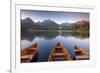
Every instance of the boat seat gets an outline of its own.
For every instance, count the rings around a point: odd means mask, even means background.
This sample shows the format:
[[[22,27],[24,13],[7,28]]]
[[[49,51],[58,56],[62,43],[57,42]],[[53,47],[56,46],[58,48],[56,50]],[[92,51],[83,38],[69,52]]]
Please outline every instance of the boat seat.
[[[54,53],[53,56],[65,56],[67,54],[65,53]]]
[[[64,61],[65,59],[65,57],[55,57],[54,56],[53,61]]]
[[[89,59],[89,56],[85,55],[84,55],[80,56],[76,56],[76,58],[79,60],[83,60],[86,59],[84,60]]]
[[[62,48],[56,48],[55,51],[55,53],[59,53],[63,52]]]
[[[79,50],[75,49],[74,51],[76,52],[80,52],[82,50]]]
[[[25,56],[21,56],[21,59],[29,59],[34,55],[23,55]]]

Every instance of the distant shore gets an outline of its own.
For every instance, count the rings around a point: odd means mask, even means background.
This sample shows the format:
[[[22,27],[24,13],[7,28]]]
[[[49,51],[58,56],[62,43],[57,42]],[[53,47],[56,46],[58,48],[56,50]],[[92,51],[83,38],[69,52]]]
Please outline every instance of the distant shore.
[[[36,32],[41,31],[56,31],[69,32],[80,32],[85,33],[89,33],[89,31],[76,30],[23,30],[26,31],[38,31]]]

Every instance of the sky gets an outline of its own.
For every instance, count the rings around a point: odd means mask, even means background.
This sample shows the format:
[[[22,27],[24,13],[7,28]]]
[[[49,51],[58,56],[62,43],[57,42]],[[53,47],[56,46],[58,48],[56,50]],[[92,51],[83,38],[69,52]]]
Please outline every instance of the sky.
[[[35,22],[43,22],[44,20],[48,20],[49,19],[56,22],[56,23],[60,24],[65,22],[72,23],[82,20],[88,20],[89,22],[89,13],[75,12],[68,12],[54,11],[46,11],[32,10],[21,10],[21,19],[24,19],[28,17],[30,18]]]

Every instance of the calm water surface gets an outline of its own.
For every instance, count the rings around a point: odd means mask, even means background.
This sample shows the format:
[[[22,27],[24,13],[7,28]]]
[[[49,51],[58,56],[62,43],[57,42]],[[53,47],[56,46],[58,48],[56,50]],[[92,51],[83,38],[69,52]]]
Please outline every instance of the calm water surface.
[[[71,56],[73,59],[73,52],[74,54],[73,49],[75,45],[77,45],[84,49],[87,49],[85,50],[89,51],[89,33],[85,32],[77,32],[65,31],[61,30],[55,31],[51,30],[53,31],[27,31],[24,33],[22,33],[21,38],[21,49],[23,49],[31,45],[31,44],[36,42],[37,44],[38,42],[38,62],[43,62],[48,61],[48,58],[52,48],[58,43],[56,42],[59,42],[64,45],[65,49],[66,47]]]

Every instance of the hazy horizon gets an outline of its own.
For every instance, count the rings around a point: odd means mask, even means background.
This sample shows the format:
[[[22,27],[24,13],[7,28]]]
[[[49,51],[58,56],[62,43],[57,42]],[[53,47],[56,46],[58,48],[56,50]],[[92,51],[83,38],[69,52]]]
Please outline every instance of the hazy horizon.
[[[85,20],[89,21],[89,13],[77,12],[68,12],[54,11],[47,11],[33,10],[21,10],[21,19],[30,18],[35,22],[43,22],[45,20],[51,20],[59,24],[67,22],[69,23],[73,23],[81,20]]]

